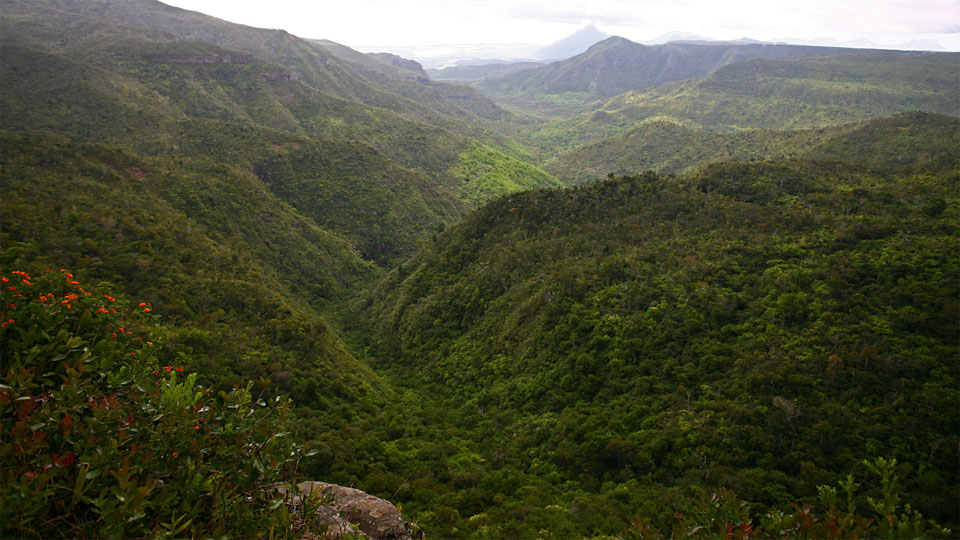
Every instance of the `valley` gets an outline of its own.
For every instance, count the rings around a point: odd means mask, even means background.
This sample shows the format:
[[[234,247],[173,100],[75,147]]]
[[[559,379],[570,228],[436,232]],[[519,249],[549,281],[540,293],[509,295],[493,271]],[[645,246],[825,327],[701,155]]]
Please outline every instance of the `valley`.
[[[4,537],[83,536],[231,536],[231,515],[210,517],[227,494],[257,503],[229,506],[247,532],[274,518],[288,525],[273,534],[297,537],[281,499],[257,498],[281,473],[358,488],[392,502],[430,538],[667,538],[719,530],[740,537],[951,537],[960,525],[960,404],[957,375],[960,253],[960,53],[888,51],[775,44],[681,41],[649,46],[613,36],[566,60],[424,70],[417,62],[388,53],[366,54],[335,42],[235,24],[152,0],[0,0],[0,274],[25,288],[42,281],[15,276],[65,273],[92,292],[88,304],[67,295],[56,305],[6,286],[0,333]],[[131,465],[145,445],[119,436],[101,443],[77,433],[104,433],[107,389],[83,397],[73,378],[100,376],[138,416],[141,403],[185,404],[189,397],[139,394],[165,366],[175,389],[178,365],[225,410],[289,400],[290,408],[272,435],[223,412],[206,420],[181,419],[186,436],[149,405],[141,415],[181,462],[153,455]],[[241,424],[261,438],[250,457],[276,441],[275,465],[252,458],[226,482],[227,442]],[[119,315],[91,300],[104,297],[136,308],[139,343],[125,343]],[[117,367],[122,345],[131,357],[144,353],[158,368]],[[102,491],[60,502],[66,489],[83,494],[83,481]],[[95,336],[85,329],[100,315],[111,322]],[[207,429],[211,435],[190,445],[184,437]],[[129,430],[135,413],[110,420]],[[70,305],[87,305],[92,316],[69,311]],[[203,416],[197,399],[181,408]]]

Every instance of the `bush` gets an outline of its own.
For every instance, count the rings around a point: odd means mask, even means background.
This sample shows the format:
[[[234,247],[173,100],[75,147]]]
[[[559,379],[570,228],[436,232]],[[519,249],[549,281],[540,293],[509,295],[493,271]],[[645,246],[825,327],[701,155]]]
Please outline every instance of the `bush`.
[[[114,297],[84,290],[68,271],[48,271],[35,280],[24,272],[0,270],[0,377],[0,416],[2,429],[0,491],[0,537],[142,538],[295,536],[290,517],[277,488],[285,480],[292,480],[301,451],[283,425],[289,406],[286,399],[256,400],[247,386],[216,393],[196,383],[196,373],[187,374],[182,367],[157,365],[158,345],[152,341],[160,328],[144,302],[127,312]]]

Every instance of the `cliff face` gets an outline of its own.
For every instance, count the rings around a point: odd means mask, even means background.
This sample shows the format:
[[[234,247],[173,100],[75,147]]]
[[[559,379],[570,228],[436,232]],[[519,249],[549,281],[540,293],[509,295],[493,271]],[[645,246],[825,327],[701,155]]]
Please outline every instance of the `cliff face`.
[[[307,481],[298,484],[296,494],[287,493],[289,500],[288,504],[301,520],[305,522],[307,532],[302,536],[302,540],[353,538],[358,532],[361,538],[373,540],[423,540],[424,534],[416,525],[404,520],[399,510],[390,502],[359,490],[322,482]],[[311,515],[304,515],[305,511]]]

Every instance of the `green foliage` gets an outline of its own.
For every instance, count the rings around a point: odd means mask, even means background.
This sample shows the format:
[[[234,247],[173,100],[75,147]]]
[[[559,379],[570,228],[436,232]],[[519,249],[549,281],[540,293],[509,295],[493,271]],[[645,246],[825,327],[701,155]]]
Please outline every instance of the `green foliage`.
[[[329,303],[343,301],[351,290],[376,276],[376,269],[359,257],[346,240],[320,228],[277,198],[254,174],[207,162],[191,163],[168,159],[151,159],[113,148],[70,143],[43,137],[4,136],[2,246],[24,243],[21,264],[32,269],[48,267],[80,268],[77,274],[92,283],[110,282],[116,291],[151,302],[170,326],[163,362],[182,364],[201,373],[207,384],[225,389],[254,380],[258,392],[274,388],[259,381],[270,379],[299,403],[325,409],[324,415],[333,426],[343,421],[342,410],[357,411],[353,403],[362,402],[372,409],[384,391],[383,383],[346,350],[346,345],[318,310]]]
[[[834,163],[793,162],[712,165],[685,179],[645,174],[610,179],[567,190],[526,192],[499,198],[440,235],[435,243],[386,278],[373,297],[370,316],[379,336],[372,351],[393,381],[432,398],[420,405],[432,424],[452,425],[441,438],[455,439],[481,457],[467,479],[436,472],[437,489],[452,492],[441,501],[413,491],[408,508],[434,508],[454,496],[477,502],[459,506],[460,518],[429,516],[428,526],[450,533],[450,518],[459,530],[481,512],[492,522],[482,537],[536,537],[541,511],[553,537],[616,533],[632,515],[665,516],[688,505],[694,490],[728,488],[755,503],[761,513],[816,496],[818,487],[854,472],[864,451],[887,453],[921,468],[900,491],[913,507],[942,523],[956,524],[957,463],[943,447],[957,443],[955,378],[950,367],[957,352],[951,299],[958,296],[955,174],[949,169],[934,172],[872,171]],[[505,489],[491,479],[518,474],[520,488]],[[942,198],[944,211],[934,217],[923,210]],[[944,498],[937,501],[922,494],[934,483]],[[553,504],[566,510],[547,520]]]
[[[828,530],[905,536],[940,535],[912,509],[954,526],[958,520],[956,355],[957,237],[956,119],[922,112],[799,133],[748,129],[812,127],[911,110],[956,113],[956,55],[893,53],[731,63],[709,76],[589,103],[637,73],[578,69],[526,89],[517,104],[571,120],[550,124],[506,111],[470,88],[429,82],[410,61],[240,26],[152,2],[4,0],[0,57],[3,119],[0,236],[2,268],[75,268],[81,280],[145,302],[136,317],[101,311],[78,293],[68,308],[20,298],[5,304],[3,322],[3,535],[99,537],[284,536],[298,523],[270,489],[276,472],[264,451],[286,464],[291,438],[258,439],[287,409],[252,396],[281,394],[310,454],[299,466],[307,477],[355,486],[402,504],[432,536],[456,538],[574,538],[616,535],[638,517],[651,532],[717,536],[778,528],[785,536],[826,535]],[[549,164],[565,181],[654,168],[686,177],[640,173],[560,191],[556,178],[529,164],[598,137],[612,136]],[[681,72],[668,64],[636,64],[655,81]],[[534,129],[535,152],[512,139]],[[148,335],[164,336],[164,348],[141,344]],[[862,455],[891,456],[864,466]],[[714,163],[785,157],[775,162]],[[141,320],[143,307],[164,318]],[[77,285],[60,283],[59,300]],[[38,369],[8,369],[15,361]]]
[[[249,537],[265,534],[264,523],[271,522],[275,537],[296,536],[276,485],[291,480],[301,455],[284,423],[289,403],[279,397],[268,401],[253,399],[249,385],[220,393],[196,384],[197,373],[181,376],[185,369],[159,363],[151,305],[142,302],[128,313],[121,302],[102,292],[86,291],[64,270],[31,277],[20,271],[2,271],[2,301],[0,413],[2,420],[2,527],[4,536],[97,538],[230,536]]]
[[[706,132],[663,121],[647,121],[625,133],[580,146],[546,163],[543,168],[570,185],[603,176],[609,173],[620,174],[646,170],[668,173],[689,172],[707,163],[782,158],[788,156],[853,163],[876,169],[897,167],[916,170],[958,167],[960,158],[955,150],[960,143],[960,125],[957,118],[929,113],[913,112],[836,127],[793,131],[749,130],[726,133]]]
[[[508,156],[493,148],[476,143],[460,154],[457,166],[453,170],[453,176],[463,182],[459,189],[460,197],[475,206],[503,195],[531,189],[557,187],[561,185],[555,178],[533,166]]]
[[[547,124],[530,135],[530,143],[555,155],[577,146],[629,131],[652,119],[664,118],[687,127],[719,132],[728,132],[746,129],[802,129],[848,123],[915,110],[954,115],[960,107],[953,83],[959,74],[955,54],[860,53],[831,56],[777,60],[763,59],[730,64],[702,78],[666,84],[653,88],[628,92],[598,104],[576,117]]]
[[[817,538],[886,538],[890,539],[913,538],[950,538],[951,531],[936,524],[908,507],[898,516],[896,474],[893,469],[897,461],[878,458],[874,461],[864,460],[864,465],[883,480],[882,492],[889,505],[884,507],[874,506],[874,517],[856,513],[852,500],[859,488],[853,481],[853,475],[838,484],[848,497],[848,505],[845,512],[839,510],[837,503],[837,489],[826,485],[818,486],[818,505],[795,505],[792,511],[771,510],[761,516],[751,512],[749,504],[741,500],[732,492],[725,489],[713,493],[701,492],[688,514],[674,513],[669,536],[652,525],[649,519],[638,519],[618,537],[626,539],[689,538],[738,539],[750,537],[788,539]]]

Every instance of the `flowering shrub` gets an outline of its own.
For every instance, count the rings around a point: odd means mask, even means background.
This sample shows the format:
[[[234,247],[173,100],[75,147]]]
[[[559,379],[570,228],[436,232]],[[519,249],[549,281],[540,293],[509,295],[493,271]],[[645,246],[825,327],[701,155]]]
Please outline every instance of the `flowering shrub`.
[[[48,271],[34,278],[24,272],[0,270],[0,456],[0,537],[142,538],[191,537],[284,537],[296,534],[286,507],[276,488],[283,480],[293,480],[300,450],[283,426],[289,403],[278,397],[267,401],[254,399],[248,387],[215,393],[197,384],[195,373],[186,374],[182,367],[158,364],[151,334],[157,328],[150,304],[141,303],[127,312],[113,296],[84,290],[68,271]]]

